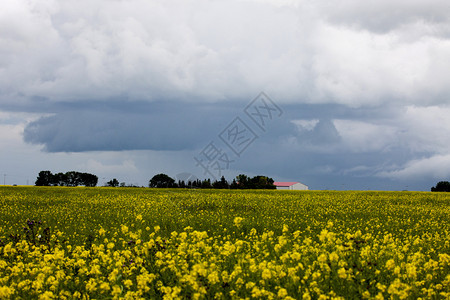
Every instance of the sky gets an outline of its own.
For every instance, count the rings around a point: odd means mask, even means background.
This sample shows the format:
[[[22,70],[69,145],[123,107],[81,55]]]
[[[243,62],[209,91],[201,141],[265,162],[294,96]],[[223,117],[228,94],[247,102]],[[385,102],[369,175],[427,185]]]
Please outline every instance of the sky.
[[[78,171],[97,174],[100,186],[113,178],[125,183],[146,186],[155,174],[164,173],[176,179],[225,177],[230,180],[242,172],[250,176],[265,175],[277,181],[300,181],[311,189],[362,190],[410,190],[427,191],[439,181],[450,179],[450,3],[446,0],[313,1],[295,0],[179,0],[159,1],[137,0],[54,0],[3,0],[0,16],[0,184],[33,184],[40,170],[56,172]]]

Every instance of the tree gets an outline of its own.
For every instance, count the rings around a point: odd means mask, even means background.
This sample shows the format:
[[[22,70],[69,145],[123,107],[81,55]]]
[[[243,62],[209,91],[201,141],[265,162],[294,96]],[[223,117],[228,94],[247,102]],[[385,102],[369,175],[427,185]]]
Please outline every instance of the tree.
[[[55,174],[53,178],[53,182],[52,185],[55,186],[66,186],[67,181],[67,177],[65,173],[60,172],[56,174]]]
[[[249,177],[244,174],[239,174],[236,178],[237,184],[239,189],[244,189],[249,188]]]
[[[228,189],[229,187],[229,185],[224,176],[222,176],[220,180],[221,181],[215,181],[212,185],[213,188],[218,189]]]
[[[259,175],[252,178],[250,178],[243,174],[241,174],[236,177],[236,180],[231,184],[231,188],[244,189],[274,189],[277,187],[272,183],[275,183],[273,179],[266,176],[263,176]]]
[[[265,176],[256,176],[251,179],[252,184],[252,188],[257,189],[276,189],[276,186],[272,183],[274,183],[274,180]]]
[[[175,180],[167,175],[162,173],[154,176],[149,182],[149,187],[156,188],[169,188],[174,187]]]
[[[431,188],[431,191],[434,192],[450,192],[450,182],[446,181],[441,181],[437,183],[436,186]]]
[[[53,185],[54,179],[54,175],[50,172],[52,171],[40,171],[38,175],[37,179],[35,183],[36,186],[49,186]]]
[[[119,185],[119,181],[115,178],[113,178],[113,179],[107,182],[106,185],[106,186],[111,187],[118,187]]]
[[[200,180],[198,180],[199,184],[198,187],[206,189],[208,189],[212,187],[211,181],[208,177],[208,179],[206,179],[200,182]]]
[[[238,182],[237,184],[236,179],[233,179],[233,180],[230,186],[230,189],[238,189],[239,187]]]
[[[87,187],[94,187],[97,185],[98,181],[98,177],[95,175],[87,173],[81,173],[80,175],[82,184]]]

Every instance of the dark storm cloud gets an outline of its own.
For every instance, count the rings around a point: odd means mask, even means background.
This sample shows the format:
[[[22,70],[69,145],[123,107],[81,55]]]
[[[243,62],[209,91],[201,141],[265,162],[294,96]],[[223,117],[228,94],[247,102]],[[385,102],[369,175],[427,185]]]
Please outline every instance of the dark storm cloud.
[[[45,116],[28,124],[24,131],[24,138],[26,142],[37,144],[43,144],[46,151],[53,152],[113,151],[128,150],[187,150],[202,146],[202,142],[216,135],[219,131],[232,117],[236,110],[231,107],[200,105],[183,102],[128,103],[115,103],[108,105],[101,103],[91,103],[88,107],[75,104],[65,104],[64,107],[72,107],[72,109],[59,111],[50,116]]]
[[[77,103],[63,103],[49,107],[34,107],[39,111],[53,112],[52,114],[28,123],[24,130],[24,140],[29,143],[44,145],[45,150],[51,152],[113,151],[130,150],[190,150],[200,148],[220,134],[235,117],[242,117],[248,125],[256,131],[259,139],[268,140],[288,141],[294,139],[298,147],[313,147],[334,146],[340,144],[340,137],[331,119],[337,118],[358,119],[369,114],[374,118],[378,114],[377,109],[368,110],[361,108],[350,109],[342,105],[320,105],[306,104],[285,106],[283,115],[270,121],[267,132],[263,132],[249,119],[245,119],[243,100],[200,105],[196,103],[177,101],[147,103],[140,101],[131,102],[112,100],[107,103],[103,101],[91,101],[88,106]],[[311,119],[318,120],[310,130],[303,130],[291,120]]]

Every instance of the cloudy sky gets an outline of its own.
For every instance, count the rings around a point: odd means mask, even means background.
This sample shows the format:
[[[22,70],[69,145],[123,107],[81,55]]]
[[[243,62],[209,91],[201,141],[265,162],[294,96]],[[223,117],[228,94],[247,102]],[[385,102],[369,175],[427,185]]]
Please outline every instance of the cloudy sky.
[[[301,181],[313,189],[429,190],[437,181],[450,179],[450,3],[446,0],[313,1],[293,0],[180,0],[160,1],[138,0],[53,0],[4,0],[0,17],[0,182],[8,184],[33,184],[39,171],[65,172],[73,170],[97,174],[100,185],[114,177],[123,182],[146,186],[151,176],[162,172],[174,177],[187,172],[201,178],[222,175],[230,179],[240,173],[251,175],[267,175],[278,181]]]

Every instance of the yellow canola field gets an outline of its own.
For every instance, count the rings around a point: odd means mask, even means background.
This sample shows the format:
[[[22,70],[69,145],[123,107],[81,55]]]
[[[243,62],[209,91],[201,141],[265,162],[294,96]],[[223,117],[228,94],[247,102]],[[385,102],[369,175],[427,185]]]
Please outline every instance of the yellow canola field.
[[[0,188],[0,299],[274,299],[450,299],[450,195],[443,193],[385,192],[325,192],[182,190],[81,188],[17,188]]]

